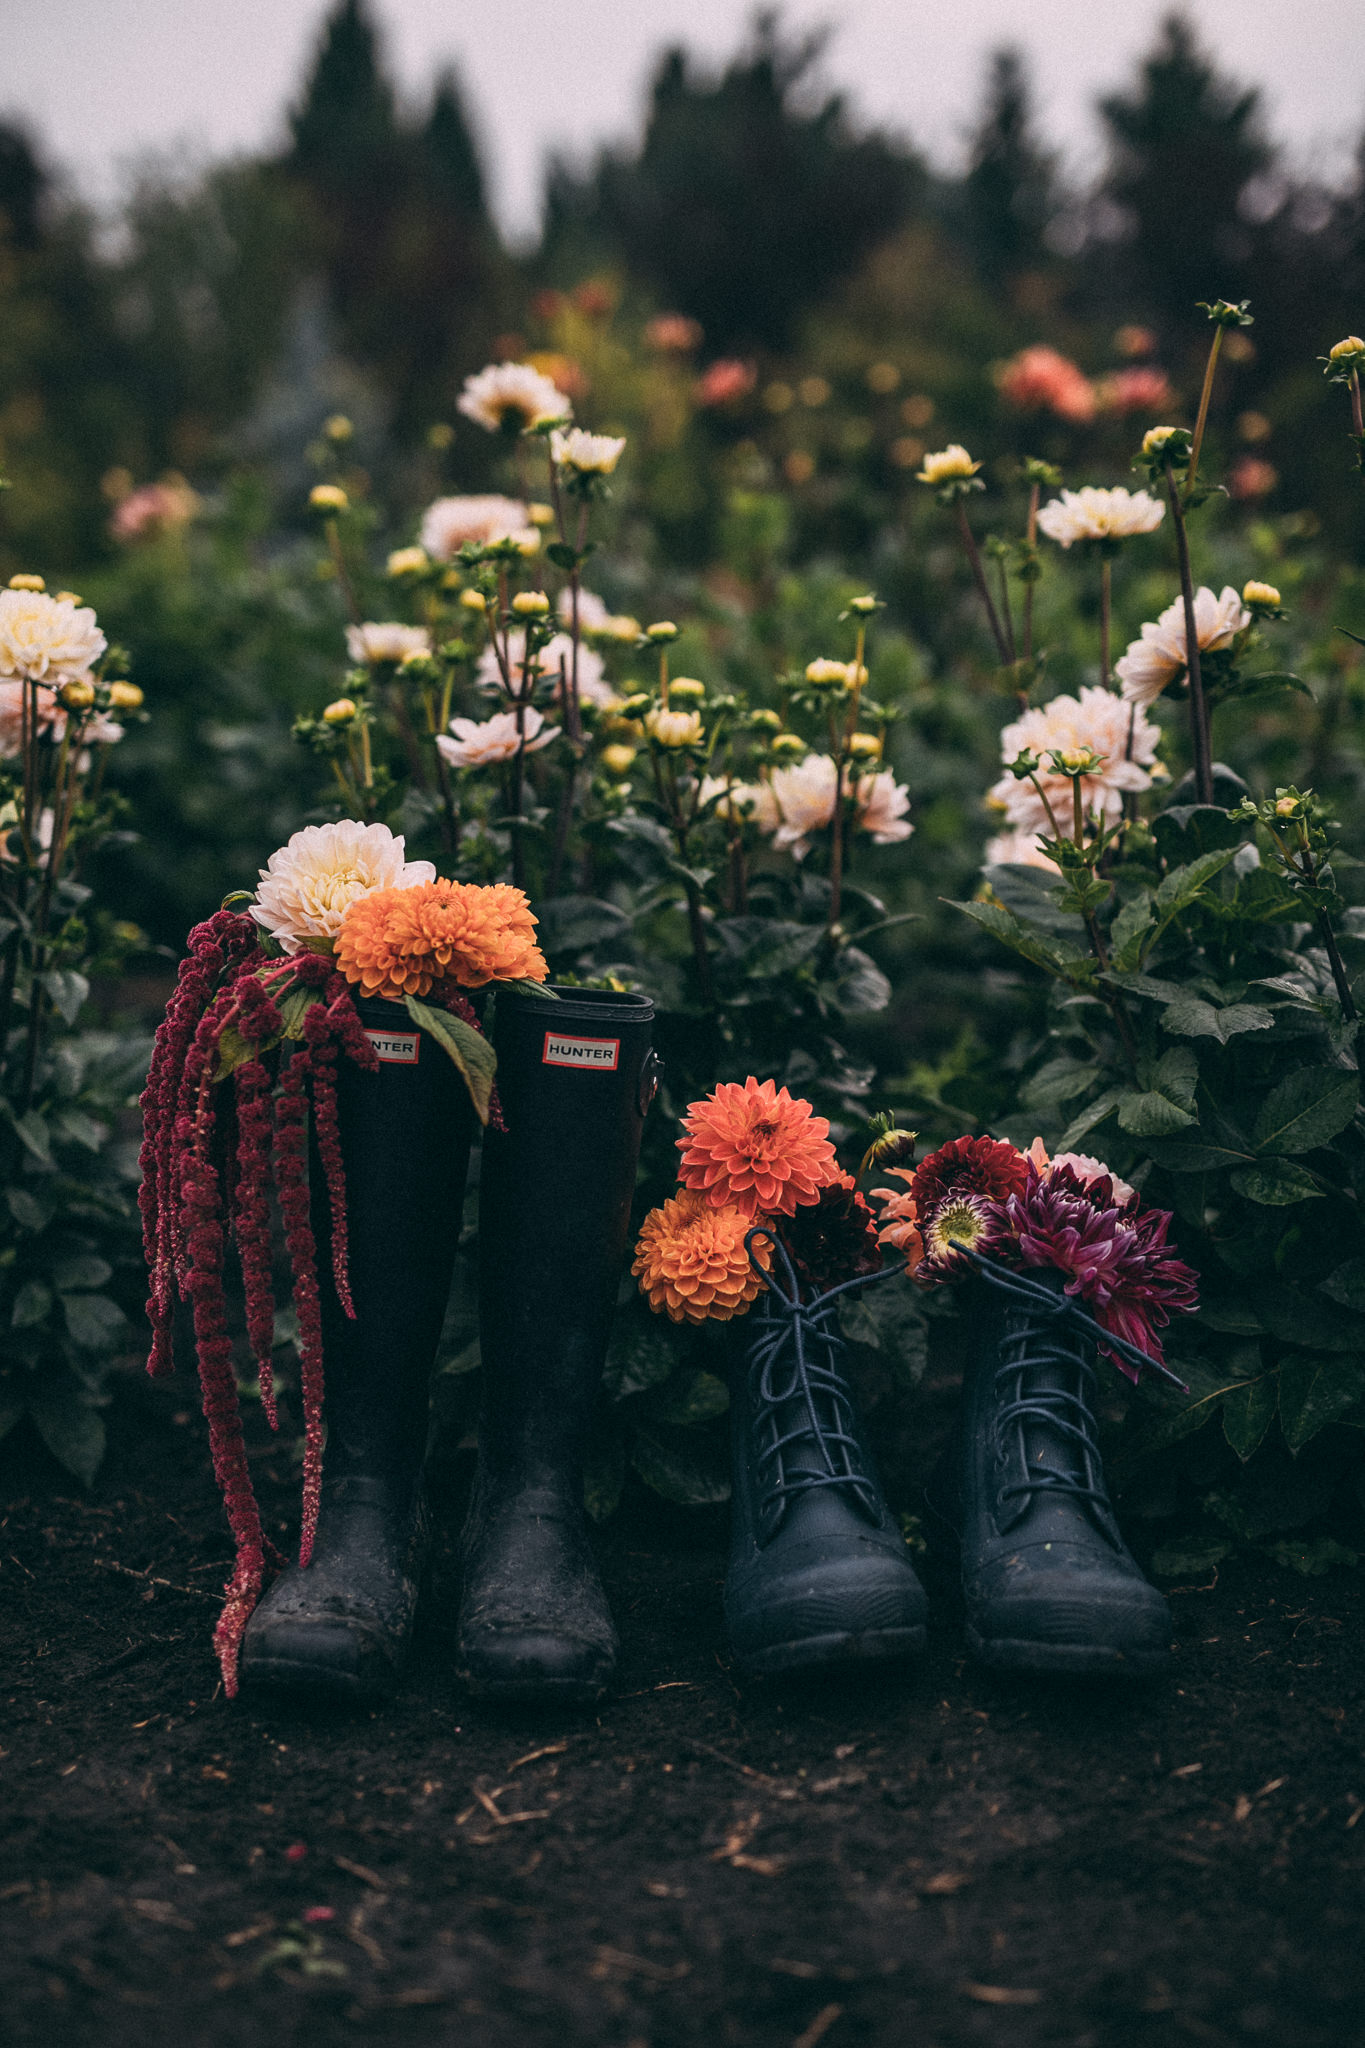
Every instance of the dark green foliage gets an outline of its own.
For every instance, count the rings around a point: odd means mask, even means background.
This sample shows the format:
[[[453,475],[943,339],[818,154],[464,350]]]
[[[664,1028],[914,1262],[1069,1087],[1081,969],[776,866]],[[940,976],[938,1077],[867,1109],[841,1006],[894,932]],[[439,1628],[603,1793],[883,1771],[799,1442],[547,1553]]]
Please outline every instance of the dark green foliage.
[[[1049,260],[1043,235],[1057,203],[1055,157],[1041,146],[1034,132],[1026,69],[1020,51],[1005,47],[992,56],[985,105],[971,145],[970,160],[963,188],[966,227],[982,277],[988,284],[999,285]]]

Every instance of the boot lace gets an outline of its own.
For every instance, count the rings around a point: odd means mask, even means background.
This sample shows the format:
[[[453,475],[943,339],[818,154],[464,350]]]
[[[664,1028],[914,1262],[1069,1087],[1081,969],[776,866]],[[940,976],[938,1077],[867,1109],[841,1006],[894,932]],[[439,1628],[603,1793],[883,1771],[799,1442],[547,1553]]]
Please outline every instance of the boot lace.
[[[846,1344],[837,1327],[838,1298],[867,1284],[895,1276],[897,1268],[855,1277],[803,1302],[791,1256],[773,1231],[759,1225],[745,1236],[750,1262],[767,1290],[749,1355],[759,1524],[766,1542],[775,1534],[792,1502],[824,1487],[840,1489],[874,1522],[879,1518],[879,1495],[858,1437],[852,1397],[839,1365]],[[753,1248],[758,1239],[767,1239],[783,1269],[780,1277],[760,1265]]]

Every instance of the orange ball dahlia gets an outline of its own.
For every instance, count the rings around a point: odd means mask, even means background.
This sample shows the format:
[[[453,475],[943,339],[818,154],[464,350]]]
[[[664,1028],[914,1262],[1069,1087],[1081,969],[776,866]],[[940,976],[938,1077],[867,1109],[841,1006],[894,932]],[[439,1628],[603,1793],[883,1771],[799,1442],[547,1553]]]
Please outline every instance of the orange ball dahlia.
[[[815,1201],[821,1189],[837,1178],[839,1171],[827,1120],[815,1115],[810,1104],[751,1076],[743,1083],[722,1083],[707,1099],[692,1105],[683,1120],[685,1136],[678,1141],[682,1156],[680,1179],[684,1187],[701,1192],[712,1207],[736,1207],[748,1217],[792,1215],[801,1205]]]
[[[535,917],[522,890],[506,885],[481,886],[441,879],[408,887],[377,889],[349,904],[334,946],[338,968],[364,995],[401,1001],[405,995],[425,996],[437,982],[449,979],[466,988],[480,987],[494,979],[545,980],[548,967],[534,940]]]
[[[674,1323],[728,1320],[746,1311],[763,1284],[751,1263],[744,1241],[753,1220],[737,1207],[712,1207],[701,1194],[684,1188],[646,1216],[640,1232],[632,1270],[654,1311],[666,1313]],[[771,1244],[758,1239],[753,1253],[766,1271],[771,1257]]]

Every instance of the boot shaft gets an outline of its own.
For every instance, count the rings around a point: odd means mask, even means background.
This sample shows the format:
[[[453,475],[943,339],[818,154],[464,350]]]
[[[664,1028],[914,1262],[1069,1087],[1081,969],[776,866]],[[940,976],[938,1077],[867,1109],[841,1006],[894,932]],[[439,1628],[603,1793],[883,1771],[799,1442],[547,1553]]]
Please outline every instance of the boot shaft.
[[[624,1261],[643,1121],[656,1085],[651,1040],[653,1005],[646,997],[569,988],[555,1001],[502,990],[493,1027],[505,1129],[485,1136],[480,1181],[480,1323],[485,1395],[479,1442],[486,1465],[513,1460],[530,1476],[538,1464],[562,1472],[581,1463]]]

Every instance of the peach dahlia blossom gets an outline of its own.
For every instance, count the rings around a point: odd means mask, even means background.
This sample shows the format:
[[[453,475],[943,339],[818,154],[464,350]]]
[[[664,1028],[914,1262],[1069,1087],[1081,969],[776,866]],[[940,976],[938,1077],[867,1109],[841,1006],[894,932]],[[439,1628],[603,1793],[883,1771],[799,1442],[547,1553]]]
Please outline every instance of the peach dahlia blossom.
[[[1186,643],[1183,599],[1177,599],[1152,622],[1143,623],[1139,639],[1132,641],[1114,668],[1125,700],[1132,705],[1149,706],[1186,668]],[[1201,654],[1229,647],[1238,632],[1250,623],[1251,615],[1234,588],[1226,585],[1217,597],[1208,586],[1200,586],[1194,597],[1195,632]]]
[[[438,562],[448,561],[465,545],[487,546],[511,538],[524,545],[537,539],[527,505],[498,494],[441,497],[424,511],[420,529],[420,543],[428,558]]]
[[[674,1323],[730,1320],[747,1309],[763,1285],[744,1244],[754,1220],[741,1207],[712,1207],[701,1193],[685,1188],[645,1216],[631,1270],[654,1311],[666,1313]],[[768,1268],[772,1244],[759,1238],[753,1248],[760,1267]]]
[[[482,886],[438,879],[409,888],[386,888],[357,899],[347,910],[337,937],[335,956],[339,970],[366,996],[402,1001],[405,995],[425,996],[438,981],[452,980],[465,989],[480,987],[495,979],[545,980],[548,967],[534,939],[535,918],[523,891],[509,885]]]
[[[683,1186],[701,1193],[712,1208],[735,1207],[751,1218],[791,1215],[837,1178],[839,1170],[826,1119],[815,1115],[809,1102],[791,1097],[787,1088],[749,1076],[744,1083],[721,1083],[708,1098],[691,1106],[684,1118],[679,1178]]]

